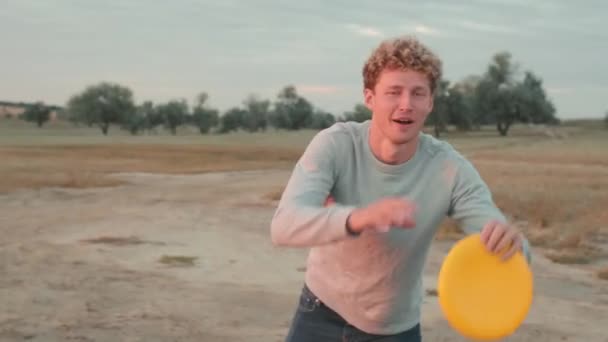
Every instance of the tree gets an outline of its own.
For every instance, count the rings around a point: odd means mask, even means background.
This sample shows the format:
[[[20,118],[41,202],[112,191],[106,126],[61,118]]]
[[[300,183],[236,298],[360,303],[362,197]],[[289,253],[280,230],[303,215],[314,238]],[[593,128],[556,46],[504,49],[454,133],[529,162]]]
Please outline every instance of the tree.
[[[478,115],[476,111],[478,101],[476,92],[478,85],[481,80],[481,77],[476,75],[471,75],[456,83],[450,88],[450,95],[455,95],[450,101],[450,107],[457,107],[453,110],[453,114],[449,120],[449,124],[454,125],[460,130],[466,131],[474,128],[478,129],[480,128],[480,124],[477,119]]]
[[[433,109],[429,115],[428,119],[430,124],[434,125],[434,133],[435,137],[439,138],[441,132],[446,130],[446,123],[448,119],[449,115],[449,93],[448,89],[449,85],[449,81],[445,80],[440,80],[434,94],[434,100]]]
[[[344,113],[343,115],[343,119],[344,121],[348,121],[363,122],[371,119],[372,115],[372,113],[366,105],[359,103],[354,106],[353,111],[349,111]]]
[[[606,111],[604,120],[605,126],[608,130],[608,111]]]
[[[330,113],[325,112],[321,110],[316,110],[313,114],[312,120],[309,128],[314,129],[323,129],[327,128],[331,126],[336,122],[336,118]]]
[[[522,113],[520,103],[518,103],[521,99],[521,91],[515,87],[504,83],[499,86],[497,95],[494,100],[494,104],[496,111],[495,113],[496,117],[496,127],[501,136],[506,136],[512,124],[519,119],[522,119],[521,115]]]
[[[250,95],[243,103],[245,112],[242,121],[242,128],[250,132],[254,132],[259,130],[264,131],[267,129],[270,105],[270,100],[262,100],[254,95]]]
[[[221,124],[220,133],[228,133],[233,131],[237,131],[241,126],[244,118],[247,114],[247,113],[243,108],[233,107],[227,111],[221,116],[220,120]]]
[[[90,125],[98,125],[101,129],[103,134],[107,135],[110,124],[120,124],[135,110],[135,106],[133,102],[133,94],[129,88],[116,84],[103,82],[96,85],[88,86],[82,93],[75,95],[70,98],[66,107],[72,121],[84,122]]]
[[[476,110],[478,123],[483,124],[494,123],[500,135],[506,136],[511,126],[516,122],[541,123],[554,123],[558,121],[555,117],[555,108],[551,101],[547,98],[540,79],[531,72],[527,71],[523,80],[519,81],[515,78],[518,66],[511,62],[511,55],[507,52],[502,52],[495,55],[486,72],[478,84],[476,91]]]
[[[518,67],[511,62],[511,54],[507,52],[501,52],[496,54],[493,58],[477,88],[477,111],[478,115],[477,119],[480,124],[488,124],[495,123],[498,131],[502,135],[506,135],[510,127],[516,120],[515,116],[517,113],[513,107],[515,98],[514,88],[515,86],[514,76]]]
[[[35,122],[40,129],[43,125],[43,124],[50,120],[51,108],[47,106],[42,102],[37,102],[27,107],[25,111],[21,114],[21,118],[26,121],[31,122]]]
[[[177,131],[177,127],[183,125],[187,119],[188,113],[188,106],[186,100],[180,99],[182,100],[172,100],[164,104],[158,105],[157,110],[161,116],[166,127],[170,130],[172,135],[176,135]]]
[[[518,84],[516,89],[518,97],[518,103],[520,112],[520,119],[524,122],[537,124],[541,123],[554,124],[558,121],[555,116],[556,111],[554,105],[547,97],[542,85],[542,80],[531,72],[527,71],[525,74],[524,80]]]
[[[468,105],[471,100],[466,98],[473,92],[464,88],[462,84],[455,84],[451,86],[449,81],[445,80],[440,80],[434,94],[434,104],[433,109],[429,115],[428,120],[426,124],[434,126],[434,135],[439,139],[441,132],[446,132],[448,124],[455,126],[460,130],[470,130],[472,127],[470,114],[471,110]]]
[[[197,100],[195,105],[193,109],[192,117],[192,121],[195,126],[198,127],[201,134],[206,134],[214,127],[218,125],[219,121],[219,114],[218,110],[210,108],[206,105],[208,98],[208,94],[203,92],[197,96]]]
[[[458,87],[453,86],[448,89],[447,107],[448,109],[447,115],[448,113],[447,121],[448,125],[452,125],[461,131],[468,131],[472,129],[471,107],[469,105],[470,99],[468,99],[466,94],[461,91]]]
[[[313,107],[311,103],[304,98],[299,96],[294,86],[289,85],[282,89],[277,96],[274,112],[270,115],[270,121],[274,127],[292,130],[297,130],[303,128],[309,127],[311,123],[313,114]]]
[[[125,118],[122,124],[122,128],[127,130],[133,135],[137,135],[140,130],[145,126],[145,119],[146,119],[140,112],[136,111],[134,111]]]
[[[149,132],[153,130],[156,134],[156,127],[160,126],[165,124],[165,120],[162,113],[160,112],[158,107],[151,101],[145,101],[138,107],[138,111],[145,117],[144,126]]]
[[[152,124],[152,120],[159,120],[155,118],[155,109],[153,103],[150,101],[146,101],[138,106],[136,106],[135,110],[127,114],[123,121],[122,128],[127,130],[133,135],[137,135],[139,131],[145,129],[149,130],[156,126]],[[162,124],[162,120],[157,124]]]

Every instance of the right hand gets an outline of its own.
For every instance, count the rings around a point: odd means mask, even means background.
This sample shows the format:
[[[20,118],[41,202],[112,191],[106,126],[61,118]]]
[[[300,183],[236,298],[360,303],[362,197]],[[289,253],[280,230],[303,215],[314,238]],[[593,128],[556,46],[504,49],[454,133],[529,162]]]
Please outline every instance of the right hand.
[[[373,230],[381,232],[385,232],[389,231],[391,227],[406,228],[412,228],[416,225],[414,216],[416,208],[414,203],[408,200],[401,198],[386,198],[373,203],[366,207],[357,209],[352,212],[348,220],[348,223],[352,231],[359,233],[365,230]]]

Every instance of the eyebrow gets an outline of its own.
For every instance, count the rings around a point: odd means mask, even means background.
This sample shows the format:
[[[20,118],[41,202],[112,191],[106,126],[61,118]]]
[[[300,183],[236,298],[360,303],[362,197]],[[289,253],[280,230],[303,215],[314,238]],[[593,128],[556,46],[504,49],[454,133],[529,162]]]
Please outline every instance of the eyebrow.
[[[404,88],[404,86],[398,85],[392,85],[387,88],[390,90],[403,90]],[[413,87],[410,89],[413,91],[415,91],[419,90],[426,91],[426,89],[425,87],[420,85],[417,85]]]
[[[426,87],[422,86],[417,86],[413,87],[413,90],[419,90],[426,91],[427,89]]]

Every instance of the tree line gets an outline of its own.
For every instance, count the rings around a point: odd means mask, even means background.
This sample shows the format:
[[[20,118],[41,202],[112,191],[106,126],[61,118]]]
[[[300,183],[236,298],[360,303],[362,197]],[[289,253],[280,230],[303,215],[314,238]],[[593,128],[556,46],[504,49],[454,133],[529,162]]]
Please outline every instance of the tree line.
[[[133,93],[128,87],[108,82],[103,82],[87,87],[81,92],[72,96],[59,116],[76,124],[85,124],[99,127],[103,134],[107,134],[111,125],[117,125],[135,135],[147,131],[155,131],[162,126],[175,135],[179,126],[188,125],[197,127],[201,134],[216,133],[225,133],[241,130],[249,132],[264,131],[269,127],[287,130],[312,129],[323,129],[339,121],[364,121],[371,118],[371,113],[366,106],[360,103],[354,105],[353,109],[339,115],[334,115],[314,106],[311,102],[299,94],[293,85],[289,85],[280,90],[273,101],[250,94],[240,105],[231,108],[222,113],[209,105],[209,95],[202,91],[190,105],[185,99],[176,99],[161,103],[146,101],[140,104],[134,104]],[[501,52],[494,55],[486,69],[481,75],[473,75],[454,83],[444,79],[439,82],[435,97],[435,104],[426,124],[433,127],[435,135],[439,136],[451,126],[463,131],[479,129],[482,125],[494,125],[499,134],[505,136],[514,123],[558,124],[555,107],[546,94],[541,78],[528,69],[521,74],[518,64],[514,63],[509,52]],[[45,105],[38,104],[27,109],[23,116],[24,119],[37,122],[40,126],[45,122]]]

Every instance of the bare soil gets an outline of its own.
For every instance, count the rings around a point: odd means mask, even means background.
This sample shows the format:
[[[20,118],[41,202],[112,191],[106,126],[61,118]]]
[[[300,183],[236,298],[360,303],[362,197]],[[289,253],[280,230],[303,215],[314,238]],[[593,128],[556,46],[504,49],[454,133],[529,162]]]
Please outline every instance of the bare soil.
[[[274,248],[269,240],[269,223],[274,210],[273,191],[283,185],[290,174],[286,171],[267,170],[212,173],[200,175],[177,175],[126,173],[112,176],[120,186],[99,188],[47,188],[14,191],[0,196],[0,341],[283,341],[295,308],[305,269],[306,250]],[[555,264],[535,250],[533,267],[535,276],[535,295],[534,304],[525,323],[508,341],[608,341],[608,283],[597,276],[597,271],[576,266]],[[423,310],[423,333],[426,341],[466,341],[452,330],[443,318],[436,298],[435,283],[440,263],[453,241],[439,239],[433,247],[425,273],[427,295]]]

